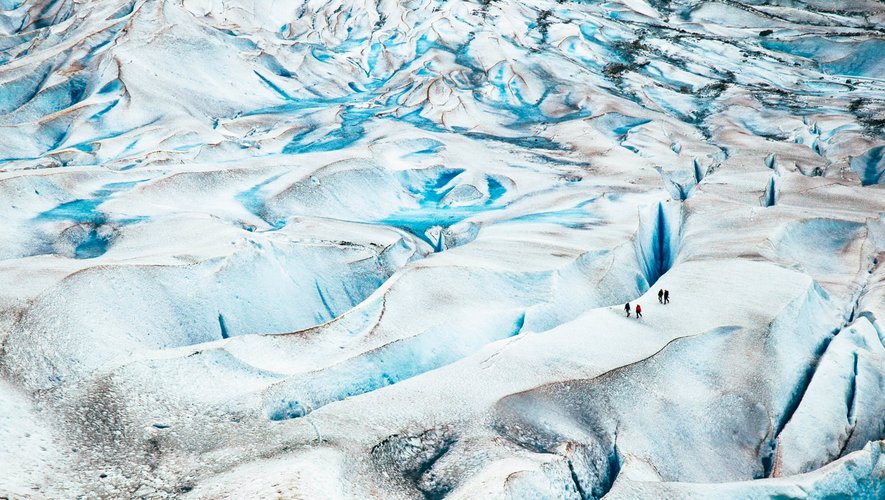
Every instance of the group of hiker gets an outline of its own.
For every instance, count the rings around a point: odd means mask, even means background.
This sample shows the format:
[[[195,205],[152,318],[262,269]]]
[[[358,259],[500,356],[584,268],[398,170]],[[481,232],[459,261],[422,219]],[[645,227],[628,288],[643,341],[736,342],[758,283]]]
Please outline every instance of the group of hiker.
[[[669,304],[669,290],[660,289],[658,293],[658,297],[659,303],[664,304]],[[635,313],[637,318],[642,318],[642,309],[640,304],[636,304],[635,309]],[[627,317],[631,317],[631,306],[629,302],[625,304],[624,308]]]

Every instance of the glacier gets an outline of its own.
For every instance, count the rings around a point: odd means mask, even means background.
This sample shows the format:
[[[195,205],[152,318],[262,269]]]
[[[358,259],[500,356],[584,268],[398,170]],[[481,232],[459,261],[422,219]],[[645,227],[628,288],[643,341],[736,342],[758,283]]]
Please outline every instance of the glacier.
[[[574,0],[0,0],[0,498],[885,498],[885,7],[877,0],[616,0],[605,2]],[[643,306],[642,319],[623,314],[627,303]],[[671,303],[656,301],[665,288]]]

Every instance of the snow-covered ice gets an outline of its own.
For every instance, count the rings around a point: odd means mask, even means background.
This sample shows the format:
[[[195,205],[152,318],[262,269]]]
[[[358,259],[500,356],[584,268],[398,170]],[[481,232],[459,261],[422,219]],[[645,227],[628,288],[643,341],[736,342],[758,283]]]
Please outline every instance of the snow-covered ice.
[[[408,0],[0,0],[0,498],[885,498],[885,24],[885,7],[877,0],[698,1]],[[623,314],[626,301],[643,307],[642,319]],[[660,289],[670,290],[670,304],[656,300]]]

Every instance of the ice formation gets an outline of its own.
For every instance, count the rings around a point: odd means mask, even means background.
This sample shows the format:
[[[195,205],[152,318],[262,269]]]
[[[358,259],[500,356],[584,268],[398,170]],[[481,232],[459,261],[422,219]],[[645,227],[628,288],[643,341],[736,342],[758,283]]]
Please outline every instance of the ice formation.
[[[0,0],[0,496],[31,498],[720,498],[885,497],[885,15],[877,0],[623,0],[597,3],[572,0]],[[643,305],[643,319],[623,315],[625,302]],[[660,289],[671,291],[670,304],[657,303]]]

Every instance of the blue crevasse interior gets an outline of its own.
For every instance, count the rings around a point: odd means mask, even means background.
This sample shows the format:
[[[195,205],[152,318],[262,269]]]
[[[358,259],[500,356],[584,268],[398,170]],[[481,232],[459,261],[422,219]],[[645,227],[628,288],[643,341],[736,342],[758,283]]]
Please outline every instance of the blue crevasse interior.
[[[55,222],[64,221],[74,224],[84,224],[88,226],[85,230],[85,234],[77,243],[74,250],[74,258],[81,259],[89,259],[99,257],[106,253],[111,243],[111,231],[102,230],[103,226],[120,226],[142,222],[148,218],[141,216],[120,217],[109,214],[99,209],[100,205],[115,193],[121,190],[131,188],[145,180],[138,180],[111,183],[106,184],[99,189],[92,193],[93,197],[89,198],[78,199],[63,203],[39,214],[33,219],[37,222]]]
[[[877,146],[870,149],[862,155],[850,159],[850,167],[860,178],[863,186],[867,186],[885,183],[885,146]]]
[[[371,392],[451,363],[491,341],[514,336],[520,333],[525,322],[525,313],[520,313],[514,318],[510,329],[487,332],[489,338],[475,338],[463,345],[455,345],[458,339],[449,339],[445,334],[416,336],[405,341],[390,344],[368,354],[348,361],[310,377],[303,383],[288,389],[301,395],[271,402],[267,413],[270,420],[283,420],[302,417],[327,404],[350,397]]]

